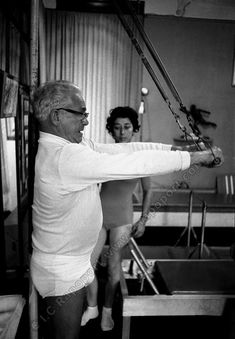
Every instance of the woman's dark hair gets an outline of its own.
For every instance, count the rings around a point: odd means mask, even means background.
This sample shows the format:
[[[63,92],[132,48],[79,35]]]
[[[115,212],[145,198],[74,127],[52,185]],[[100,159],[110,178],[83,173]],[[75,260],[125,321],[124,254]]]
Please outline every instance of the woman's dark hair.
[[[110,114],[108,118],[107,119],[106,128],[111,135],[113,132],[113,130],[114,124],[117,118],[129,118],[133,126],[133,130],[134,132],[138,132],[140,128],[139,122],[138,119],[138,113],[132,108],[128,106],[124,106],[126,107],[117,107],[113,109],[110,110]]]

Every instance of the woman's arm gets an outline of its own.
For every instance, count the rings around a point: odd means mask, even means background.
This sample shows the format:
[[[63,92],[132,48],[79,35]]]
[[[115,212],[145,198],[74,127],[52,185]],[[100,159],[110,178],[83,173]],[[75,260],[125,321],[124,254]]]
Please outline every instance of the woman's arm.
[[[144,177],[146,178],[141,178],[141,184],[143,192],[142,211],[141,217],[140,218],[133,226],[132,231],[132,235],[136,238],[141,237],[143,234],[145,230],[145,226],[148,219],[148,215],[150,208],[151,204],[152,192],[152,185],[151,178],[149,177]]]

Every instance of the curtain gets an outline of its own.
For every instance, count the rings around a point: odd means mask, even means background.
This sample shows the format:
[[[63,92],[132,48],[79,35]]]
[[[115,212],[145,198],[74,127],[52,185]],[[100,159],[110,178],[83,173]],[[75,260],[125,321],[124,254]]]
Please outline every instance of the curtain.
[[[109,142],[112,140],[105,130],[106,118],[111,108],[127,105],[132,107],[138,111],[140,100],[140,95],[142,84],[142,63],[130,40],[116,15],[108,14],[85,13],[69,12],[62,12],[54,10],[45,10],[45,15],[41,15],[40,26],[40,83],[50,80],[57,80],[61,79],[71,81],[77,84],[80,88],[86,101],[87,111],[91,113],[89,119],[89,124],[85,130],[85,136],[97,142]]]
[[[6,20],[2,13],[0,11],[0,37],[1,41],[0,46],[0,69],[5,70],[6,60]]]

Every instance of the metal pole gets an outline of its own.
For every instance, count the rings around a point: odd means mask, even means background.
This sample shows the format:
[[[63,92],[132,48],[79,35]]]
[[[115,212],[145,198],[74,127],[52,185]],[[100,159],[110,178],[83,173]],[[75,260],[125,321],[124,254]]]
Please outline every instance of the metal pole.
[[[159,294],[159,292],[156,287],[148,273],[145,268],[142,264],[134,250],[135,249],[132,249],[130,250],[132,255],[140,269],[148,281],[150,285],[155,293],[155,294]]]
[[[155,73],[153,69],[143,52],[143,50],[138,42],[129,26],[129,25],[127,21],[122,14],[121,8],[116,0],[112,0],[113,4],[117,11],[117,15],[119,19],[127,33],[132,42],[144,65],[149,73],[149,74],[154,82],[163,98],[168,104],[169,106],[170,102],[170,101],[160,82]]]
[[[133,237],[131,237],[130,240],[131,243],[134,248],[143,262],[146,268],[148,269],[149,267],[148,263],[143,254],[140,250],[138,246]]]
[[[144,30],[143,25],[136,14],[135,13],[131,4],[131,1],[127,0],[123,0],[126,5],[129,11],[133,21],[135,24],[150,54],[158,67],[158,68],[166,83],[171,91],[172,94],[181,107],[183,107],[184,106],[178,92],[166,70],[161,60],[159,55],[157,53],[148,36]]]
[[[205,226],[206,220],[206,210],[207,208],[206,203],[207,202],[203,201],[202,208],[202,212],[201,229],[201,239],[200,244],[199,259],[201,259],[203,255],[204,239]]]
[[[193,198],[193,191],[190,191],[189,199],[189,203],[188,220],[188,226],[187,243],[187,247],[190,247],[191,232],[191,228],[192,214]]]

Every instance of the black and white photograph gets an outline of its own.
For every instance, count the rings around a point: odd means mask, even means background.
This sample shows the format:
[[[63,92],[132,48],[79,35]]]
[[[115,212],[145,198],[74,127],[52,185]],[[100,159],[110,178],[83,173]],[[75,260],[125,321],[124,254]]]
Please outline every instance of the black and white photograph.
[[[148,339],[235,339],[235,66],[235,0],[6,0],[0,8],[0,261],[0,339]]]

